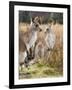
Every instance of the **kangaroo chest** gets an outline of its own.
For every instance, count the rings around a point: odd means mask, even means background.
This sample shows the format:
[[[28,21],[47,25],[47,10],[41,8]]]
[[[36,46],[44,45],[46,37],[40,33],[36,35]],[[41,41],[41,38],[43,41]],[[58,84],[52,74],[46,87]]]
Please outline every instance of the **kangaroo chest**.
[[[53,33],[49,33],[46,37],[45,39],[46,43],[49,48],[53,48],[55,43],[55,35]]]
[[[27,49],[30,50],[28,49],[35,45],[35,43],[37,39],[37,31],[33,31],[29,42],[27,45]]]

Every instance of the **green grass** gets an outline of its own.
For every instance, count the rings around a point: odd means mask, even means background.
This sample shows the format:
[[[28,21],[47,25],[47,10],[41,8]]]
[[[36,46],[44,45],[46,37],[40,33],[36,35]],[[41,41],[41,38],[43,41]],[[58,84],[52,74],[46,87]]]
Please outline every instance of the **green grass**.
[[[20,74],[20,79],[27,78],[36,78],[49,77],[58,77],[63,75],[63,73],[58,70],[55,66],[53,67],[49,66],[51,65],[46,64],[42,61],[45,61],[43,59],[39,59],[38,62],[32,65],[27,68],[24,67],[23,69],[18,72],[23,74],[21,76]],[[27,75],[28,73],[28,77]],[[24,76],[24,77],[23,78],[23,76]]]

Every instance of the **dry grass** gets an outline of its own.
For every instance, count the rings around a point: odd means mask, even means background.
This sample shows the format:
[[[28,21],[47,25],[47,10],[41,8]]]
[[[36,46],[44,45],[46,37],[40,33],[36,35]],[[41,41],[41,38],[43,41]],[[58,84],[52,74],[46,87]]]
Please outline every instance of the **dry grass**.
[[[61,45],[60,40],[61,36],[62,38],[63,32],[63,25],[57,24],[53,25],[52,24],[52,29],[54,32],[56,36],[56,43],[55,47],[60,48]],[[21,23],[20,22],[19,29],[19,30],[23,32],[27,32],[29,29],[29,24]],[[44,38],[44,32],[42,32],[38,32],[38,37],[40,38]],[[45,27],[48,27],[48,25],[42,25],[39,27],[41,27],[43,31],[47,28]]]
[[[52,28],[56,36],[56,41],[55,45],[54,50],[52,50],[50,55],[48,58],[48,53],[46,53],[46,57],[45,57],[38,59],[38,62],[33,65],[29,66],[29,68],[28,69],[24,67],[22,70],[19,70],[19,75],[20,73],[19,77],[20,79],[27,78],[33,78],[48,77],[56,77],[64,75],[63,74],[63,46],[60,40],[63,34],[63,25],[57,24],[55,25],[53,25]],[[21,23],[19,27],[20,30],[24,32],[28,32],[27,31],[29,27],[29,25],[24,23]],[[38,40],[42,40],[43,41],[45,36],[43,30],[42,32],[38,32]],[[41,25],[41,27],[44,31],[47,26],[48,25],[46,25]],[[42,43],[45,44],[45,42]]]

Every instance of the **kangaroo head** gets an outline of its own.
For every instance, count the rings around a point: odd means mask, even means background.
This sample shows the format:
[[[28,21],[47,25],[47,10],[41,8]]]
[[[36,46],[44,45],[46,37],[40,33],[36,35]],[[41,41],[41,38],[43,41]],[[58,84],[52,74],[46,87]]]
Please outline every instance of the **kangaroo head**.
[[[32,18],[33,26],[35,29],[34,30],[38,31],[42,31],[41,26],[40,28],[41,21],[39,17],[38,16],[34,18]]]

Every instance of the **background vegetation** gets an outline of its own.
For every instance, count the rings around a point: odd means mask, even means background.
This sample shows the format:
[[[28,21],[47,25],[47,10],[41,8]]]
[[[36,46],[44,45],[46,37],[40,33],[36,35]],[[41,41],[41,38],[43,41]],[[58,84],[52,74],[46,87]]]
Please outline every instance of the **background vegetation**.
[[[63,13],[59,13],[51,12],[39,12],[25,11],[19,11],[19,22],[23,22],[30,23],[31,18],[35,17],[36,16],[40,16],[42,21],[42,24],[45,24],[51,21],[52,20],[53,20],[55,24],[56,22],[60,24],[63,24]]]

